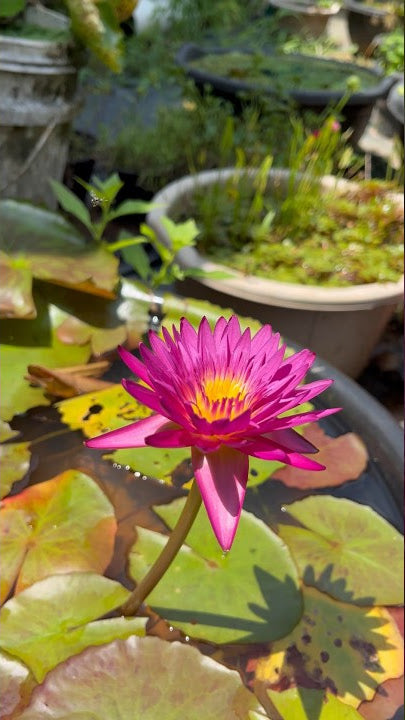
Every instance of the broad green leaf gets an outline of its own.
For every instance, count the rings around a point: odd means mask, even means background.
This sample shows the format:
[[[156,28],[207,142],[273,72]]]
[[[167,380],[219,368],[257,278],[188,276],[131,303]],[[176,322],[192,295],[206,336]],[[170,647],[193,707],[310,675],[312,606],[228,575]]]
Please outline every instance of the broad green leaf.
[[[163,617],[192,637],[200,638],[217,643],[240,642],[266,642],[285,635],[297,622],[301,613],[301,596],[297,581],[296,570],[287,548],[274,533],[252,514],[243,511],[231,552],[224,555],[219,547],[205,512],[202,508],[183,546],[170,567],[148,598],[148,604]],[[167,536],[138,527],[138,538],[130,553],[130,574],[138,581],[143,577],[167,541]],[[184,504],[183,498],[168,505],[155,508],[167,524],[173,528]]]
[[[70,718],[91,718],[97,720],[186,720],[249,720],[249,712],[262,709],[255,696],[244,686],[238,673],[201,654],[197,649],[178,642],[167,643],[155,637],[131,637],[124,641],[119,641],[97,648],[90,648],[80,655],[67,661],[50,673],[22,716],[20,720],[60,720]]]
[[[4,421],[10,420],[17,414],[37,405],[49,405],[49,399],[45,397],[43,390],[37,387],[31,387],[24,378],[29,364],[55,368],[83,364],[89,359],[91,352],[89,344],[81,346],[75,345],[67,346],[57,339],[56,329],[66,316],[54,305],[48,306],[37,293],[35,296],[38,315],[35,320],[12,320],[4,319],[0,320],[0,332],[2,343],[0,347],[0,362],[2,374],[2,381],[0,385],[0,415]]]
[[[155,206],[149,202],[145,202],[138,200],[126,200],[119,205],[116,209],[109,212],[109,220],[115,219],[122,216],[134,214],[144,214],[150,212]]]
[[[23,478],[28,471],[30,463],[30,458],[31,454],[29,448],[29,443],[10,443],[0,445],[0,462],[1,466],[0,481],[0,498],[5,497],[9,492],[14,482]]]
[[[146,447],[144,448],[116,450],[103,456],[103,457],[112,461],[123,467],[139,472],[143,475],[149,476],[166,482],[170,482],[174,471],[180,463],[190,457],[190,448],[156,448]]]
[[[298,687],[279,692],[268,690],[268,695],[272,703],[280,714],[283,720],[361,720],[361,715],[352,707],[344,703],[332,694],[328,692],[325,697],[323,691]]]
[[[288,513],[305,527],[286,525],[280,526],[279,533],[289,547],[297,564],[301,576],[307,585],[312,585],[343,601],[360,605],[393,605],[403,603],[403,537],[397,530],[371,508],[346,499],[327,496],[312,496],[286,506]]]
[[[57,338],[67,345],[72,344],[84,345],[90,343],[93,355],[98,356],[112,350],[116,349],[118,345],[124,343],[127,338],[127,333],[125,325],[121,325],[111,328],[98,328],[85,323],[73,316],[67,316],[57,329]]]
[[[282,481],[285,485],[302,489],[307,489],[337,486],[348,480],[356,479],[365,470],[368,460],[367,450],[360,438],[355,433],[347,433],[335,438],[327,436],[319,425],[312,423],[303,428],[304,437],[320,450],[315,456],[317,461],[325,466],[325,470],[321,472],[304,471],[290,466],[284,466],[282,470],[278,470],[272,475]]]
[[[74,193],[61,183],[51,178],[49,181],[59,203],[65,211],[71,214],[76,218],[92,233],[92,225],[89,211],[86,206]]]
[[[316,688],[331,689],[344,702],[356,708],[362,700],[372,698],[378,686],[388,678],[400,677],[403,672],[403,641],[397,627],[385,608],[372,607],[362,608],[339,602],[313,588],[304,588],[304,610],[301,620],[290,634],[273,644],[269,657],[259,659],[256,668],[256,680],[280,687],[280,683],[285,687],[288,682],[311,684]]]
[[[37,681],[41,682],[47,672],[67,658],[80,652],[88,646],[105,644],[117,638],[125,638],[133,634],[144,634],[146,618],[112,618],[108,620],[95,620],[122,605],[127,600],[129,593],[121,584],[94,573],[67,573],[69,574],[51,576],[36,583],[8,601],[0,611],[0,620],[2,629],[0,647],[22,660],[32,671]]]
[[[0,532],[2,539],[0,597],[3,602],[15,583],[17,593],[37,581],[49,575],[74,571],[90,571],[103,572],[111,559],[116,529],[116,521],[111,503],[91,478],[75,470],[69,470],[48,481],[29,487],[18,495],[4,500],[0,512]]]
[[[0,17],[11,18],[19,13],[24,9],[26,4],[26,0],[3,0],[0,6]]]
[[[19,717],[20,712],[27,706],[33,687],[36,684],[29,670],[24,664],[7,654],[0,651],[0,694],[1,702],[0,717],[9,719]]]
[[[21,316],[22,310],[18,310],[18,296],[25,298],[23,307],[27,308],[28,300],[27,296],[29,276],[49,282],[71,287],[106,297],[114,297],[113,292],[118,281],[118,259],[104,248],[88,242],[74,227],[57,213],[27,203],[10,200],[0,200],[0,250],[15,262],[6,274],[7,286],[2,291],[3,299],[6,292],[15,294],[14,304],[18,312],[17,316]],[[17,280],[12,268],[20,269]],[[7,304],[11,305],[11,298],[7,295]]]
[[[138,273],[142,280],[147,281],[151,273],[149,258],[142,245],[133,245],[122,250],[123,259]]]

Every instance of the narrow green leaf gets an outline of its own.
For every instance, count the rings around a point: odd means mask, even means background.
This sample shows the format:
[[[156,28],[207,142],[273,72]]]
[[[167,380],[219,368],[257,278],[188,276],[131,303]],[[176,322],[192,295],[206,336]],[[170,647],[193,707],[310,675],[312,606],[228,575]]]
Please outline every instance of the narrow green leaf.
[[[56,196],[59,203],[65,211],[71,214],[75,217],[92,233],[92,225],[90,215],[87,208],[74,193],[61,183],[51,178],[49,181]]]

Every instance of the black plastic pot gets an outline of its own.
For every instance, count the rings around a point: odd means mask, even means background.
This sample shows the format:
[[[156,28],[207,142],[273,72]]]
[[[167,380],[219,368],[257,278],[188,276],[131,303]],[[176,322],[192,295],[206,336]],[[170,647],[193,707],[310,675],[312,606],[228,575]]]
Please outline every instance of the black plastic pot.
[[[345,0],[345,6],[347,13],[348,27],[351,40],[357,45],[361,53],[365,53],[377,35],[386,32],[392,22],[393,18],[392,13],[383,9],[368,6],[364,3],[357,0]]]
[[[203,91],[205,85],[210,85],[214,93],[231,101],[238,107],[241,93],[273,95],[279,94],[277,88],[273,85],[270,77],[268,86],[258,85],[241,80],[212,74],[192,66],[191,63],[207,54],[222,54],[230,51],[223,48],[206,49],[193,44],[185,44],[179,51],[176,58],[177,62],[194,81],[198,88]],[[367,124],[376,101],[387,96],[393,81],[390,77],[385,77],[378,68],[362,68],[362,70],[379,79],[378,85],[352,94],[342,111],[343,121],[343,129],[352,128],[351,143],[356,144],[360,138]],[[344,92],[332,90],[305,90],[290,88],[284,88],[287,97],[296,104],[297,108],[302,111],[309,110],[315,112],[321,112],[330,105],[334,105],[342,99]],[[348,77],[358,72],[358,66],[350,63],[342,63],[334,60],[322,58],[315,59],[326,68],[338,65],[346,67]],[[307,56],[296,54],[296,59],[307,59]],[[251,50],[237,50],[249,53]]]

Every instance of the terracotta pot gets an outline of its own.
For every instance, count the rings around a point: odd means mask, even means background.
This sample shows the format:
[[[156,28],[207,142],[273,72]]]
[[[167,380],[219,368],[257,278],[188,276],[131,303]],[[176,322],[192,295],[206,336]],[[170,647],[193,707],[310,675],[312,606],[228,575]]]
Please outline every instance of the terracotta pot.
[[[185,293],[209,300],[225,307],[231,307],[238,313],[251,316],[271,324],[287,337],[313,350],[336,367],[352,377],[357,377],[365,366],[374,347],[403,295],[403,279],[395,283],[372,283],[346,287],[333,288],[280,282],[256,276],[247,276],[214,263],[199,254],[195,248],[184,248],[178,255],[179,264],[186,268],[195,267],[206,271],[221,270],[231,275],[225,279],[200,278],[196,281],[187,280],[183,287]],[[147,221],[156,232],[162,241],[169,245],[168,236],[160,220],[164,214],[170,216],[179,208],[186,209],[188,199],[197,188],[225,181],[236,173],[234,168],[219,171],[213,170],[186,177],[169,185],[154,197],[153,202],[157,207],[148,216]],[[333,188],[342,193],[355,184],[326,175],[321,182],[325,190]],[[271,170],[269,174],[269,186],[285,187],[289,176],[289,170]],[[401,195],[395,195],[399,203],[404,203]],[[256,171],[243,170],[239,172],[252,174]]]

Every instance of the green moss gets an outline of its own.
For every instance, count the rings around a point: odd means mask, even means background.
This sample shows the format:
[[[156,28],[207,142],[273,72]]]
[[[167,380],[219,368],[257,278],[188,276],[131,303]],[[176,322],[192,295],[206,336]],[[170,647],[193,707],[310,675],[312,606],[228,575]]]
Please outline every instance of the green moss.
[[[288,205],[290,198],[283,202],[274,196],[264,195],[264,207],[255,224],[247,224],[243,222],[251,207],[253,192],[245,187],[238,195],[240,207],[238,212],[239,224],[233,222],[235,211],[235,183],[212,187],[209,192],[194,197],[189,213],[194,216],[201,231],[197,244],[198,249],[212,260],[227,265],[248,275],[255,275],[279,281],[312,285],[335,286],[347,286],[355,284],[396,281],[403,273],[403,244],[402,240],[403,212],[389,194],[391,187],[381,182],[362,182],[358,191],[351,191],[340,197],[334,193],[303,197],[298,193],[294,199],[294,213]],[[263,220],[266,216],[273,219],[268,228]]]
[[[257,86],[273,86],[282,90],[293,88],[307,90],[316,89],[345,91],[347,88],[348,68],[335,62],[320,62],[312,57],[298,58],[293,56],[279,55],[270,56],[261,53],[253,54],[236,52],[231,52],[207,54],[189,64],[194,68],[205,71],[216,76],[223,76],[230,79],[253,84]],[[358,66],[355,73],[359,80],[361,89],[372,87],[381,82],[379,77]]]

